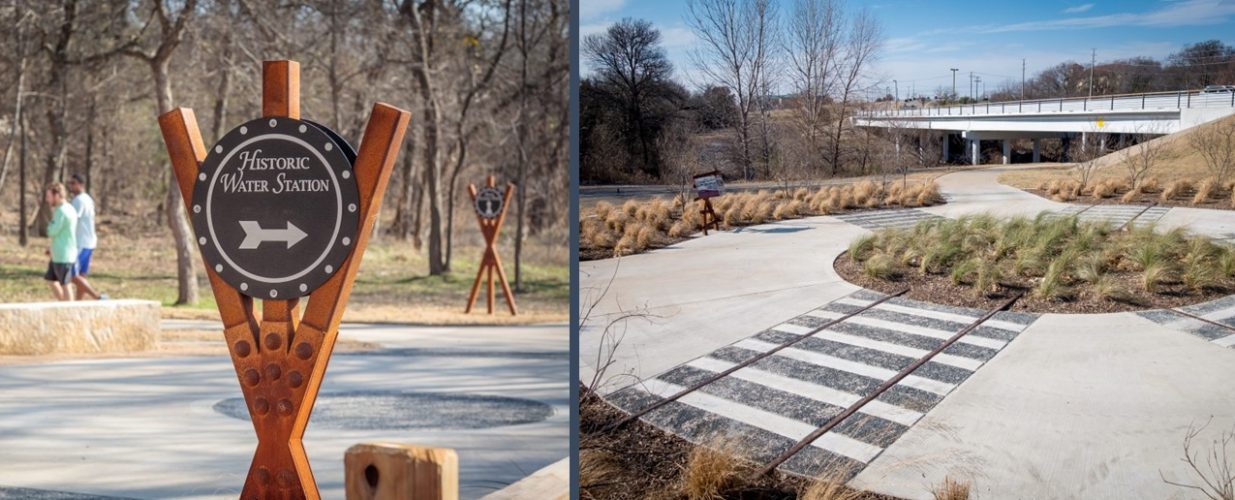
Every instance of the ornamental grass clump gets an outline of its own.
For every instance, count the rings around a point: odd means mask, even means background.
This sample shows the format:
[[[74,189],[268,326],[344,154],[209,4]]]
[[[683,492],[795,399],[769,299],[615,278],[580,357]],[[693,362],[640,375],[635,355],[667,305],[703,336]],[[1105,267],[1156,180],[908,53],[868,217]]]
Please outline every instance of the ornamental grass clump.
[[[1235,248],[1191,235],[1181,228],[1161,232],[1149,225],[1118,232],[1106,222],[1081,222],[1077,217],[1043,213],[1033,218],[1021,217],[998,219],[989,215],[974,215],[953,219],[933,218],[906,229],[885,229],[852,241],[848,253],[868,277],[892,280],[908,275],[941,278],[955,285],[970,288],[975,296],[982,297],[1006,288],[1026,289],[1037,299],[1051,301],[1093,300],[1134,302],[1152,300],[1154,294],[1165,296],[1203,295],[1213,290],[1235,290]]]

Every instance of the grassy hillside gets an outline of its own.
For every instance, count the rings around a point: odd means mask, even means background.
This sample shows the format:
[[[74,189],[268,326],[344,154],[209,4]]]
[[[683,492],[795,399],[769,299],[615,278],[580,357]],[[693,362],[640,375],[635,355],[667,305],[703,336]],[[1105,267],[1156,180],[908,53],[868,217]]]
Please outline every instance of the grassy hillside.
[[[1092,202],[1121,200],[1128,203],[1147,203],[1152,201],[1165,205],[1202,206],[1208,208],[1233,208],[1232,189],[1235,179],[1214,180],[1200,153],[1190,143],[1191,136],[1210,127],[1235,124],[1235,115],[1180,132],[1152,139],[1149,144],[1161,146],[1161,157],[1146,175],[1143,188],[1133,195],[1127,195],[1134,188],[1128,184],[1128,157],[1123,150],[1110,153],[1097,160],[1096,171],[1088,185],[1079,192],[1068,193],[1069,189],[1078,187],[1079,175],[1071,163],[1056,163],[1005,173],[999,177],[999,182],[1063,201],[1077,199]],[[1140,153],[1133,151],[1133,159]]]

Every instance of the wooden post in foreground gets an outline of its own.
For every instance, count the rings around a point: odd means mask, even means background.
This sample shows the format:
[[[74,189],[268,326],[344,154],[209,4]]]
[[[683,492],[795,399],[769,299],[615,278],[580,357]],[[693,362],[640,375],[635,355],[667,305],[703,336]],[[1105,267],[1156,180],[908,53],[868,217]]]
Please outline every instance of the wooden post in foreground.
[[[458,500],[458,460],[454,449],[423,447],[390,443],[362,443],[350,447],[345,454],[345,481],[346,499],[354,500],[398,499],[403,500]]]

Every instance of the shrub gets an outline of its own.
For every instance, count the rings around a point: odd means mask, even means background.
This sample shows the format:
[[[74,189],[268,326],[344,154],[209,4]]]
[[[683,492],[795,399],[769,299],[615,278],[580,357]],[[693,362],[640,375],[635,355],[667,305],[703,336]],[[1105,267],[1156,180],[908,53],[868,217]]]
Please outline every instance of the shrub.
[[[1116,193],[1116,184],[1105,180],[1095,184],[1092,190],[1092,195],[1096,197],[1105,199],[1113,197]]]
[[[855,261],[859,262],[864,261],[875,247],[876,236],[867,234],[851,241],[848,249],[849,257]]]
[[[609,216],[613,209],[613,205],[605,201],[600,201],[595,204],[593,211],[599,219],[604,220],[608,219]]]
[[[1160,192],[1160,185],[1159,180],[1155,177],[1146,177],[1138,184],[1137,188],[1140,192],[1150,194]]]
[[[689,222],[683,219],[676,222],[671,226],[667,234],[671,237],[675,238],[679,238],[688,236],[694,232],[694,229]]]
[[[1216,193],[1218,186],[1218,181],[1211,177],[1203,180],[1197,189],[1192,201],[1192,205],[1198,205],[1208,201],[1209,198]]]
[[[1183,195],[1192,190],[1192,186],[1190,182],[1184,179],[1181,179],[1170,182],[1162,192],[1160,199],[1164,202],[1166,202]]]
[[[1093,292],[1098,299],[1107,300],[1128,300],[1129,294],[1115,279],[1108,275],[1103,274],[1091,282]]]
[[[622,207],[622,211],[629,217],[635,217],[640,207],[640,206],[636,201],[632,199],[625,202]]]
[[[953,481],[950,477],[945,477],[944,482],[932,489],[932,495],[934,500],[968,500],[970,497],[970,484],[966,482]]]
[[[1155,293],[1158,289],[1158,285],[1167,280],[1170,270],[1168,266],[1165,262],[1158,261],[1152,263],[1148,266],[1143,268],[1142,275],[1142,286],[1144,290],[1151,293]]]
[[[885,253],[874,253],[867,258],[863,264],[863,273],[870,277],[880,279],[890,279],[896,276],[893,259]]]
[[[740,479],[740,471],[736,459],[729,453],[713,450],[704,446],[697,446],[691,452],[683,474],[683,492],[689,500],[707,500],[725,498],[724,493],[735,485]]]

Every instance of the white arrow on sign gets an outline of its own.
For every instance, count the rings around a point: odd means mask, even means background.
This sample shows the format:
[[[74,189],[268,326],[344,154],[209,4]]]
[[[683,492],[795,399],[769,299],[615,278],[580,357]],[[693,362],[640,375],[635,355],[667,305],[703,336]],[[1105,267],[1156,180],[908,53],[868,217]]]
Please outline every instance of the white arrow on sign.
[[[263,229],[257,221],[238,221],[245,232],[245,238],[238,247],[242,249],[255,249],[263,242],[267,241],[280,242],[286,242],[289,249],[307,236],[307,234],[289,221],[286,225],[286,229]]]

